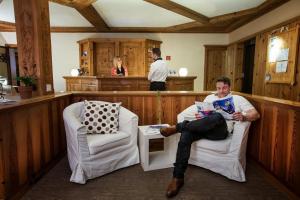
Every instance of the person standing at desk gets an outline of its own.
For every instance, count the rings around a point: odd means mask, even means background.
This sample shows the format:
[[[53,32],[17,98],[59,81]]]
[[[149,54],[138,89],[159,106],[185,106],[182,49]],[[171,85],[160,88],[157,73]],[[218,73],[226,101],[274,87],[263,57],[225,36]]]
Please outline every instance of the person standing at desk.
[[[122,61],[120,57],[119,56],[115,56],[117,57],[114,57],[113,61],[113,65],[114,65],[111,71],[111,75],[114,76],[128,76],[128,71],[126,67],[122,65]]]
[[[168,70],[166,62],[161,58],[161,52],[159,48],[153,48],[152,51],[152,57],[154,61],[151,65],[150,68],[149,74],[148,75],[148,79],[151,83],[150,84],[150,89],[151,91],[155,91],[159,90],[162,91],[166,90],[165,82],[168,75]]]

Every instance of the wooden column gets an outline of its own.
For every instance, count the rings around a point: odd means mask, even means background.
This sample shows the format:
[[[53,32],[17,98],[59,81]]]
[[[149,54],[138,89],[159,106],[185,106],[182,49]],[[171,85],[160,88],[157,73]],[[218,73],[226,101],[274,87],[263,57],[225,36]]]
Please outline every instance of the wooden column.
[[[26,74],[33,75],[37,76],[37,95],[43,95],[53,93],[52,57],[51,52],[50,24],[49,15],[49,9],[48,0],[14,0],[14,6],[16,25],[16,29],[18,49],[19,66],[20,74],[21,76]]]

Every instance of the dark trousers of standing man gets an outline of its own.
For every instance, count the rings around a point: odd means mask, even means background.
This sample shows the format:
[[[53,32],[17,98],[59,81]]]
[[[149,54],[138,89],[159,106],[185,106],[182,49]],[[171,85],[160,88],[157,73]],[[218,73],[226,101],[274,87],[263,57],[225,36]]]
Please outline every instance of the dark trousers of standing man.
[[[158,91],[156,90],[161,91],[165,91],[166,90],[165,83],[166,82],[151,82],[150,85],[150,91]]]
[[[188,161],[190,156],[190,152],[192,143],[200,139],[221,140],[225,139],[228,135],[227,126],[226,122],[222,115],[218,113],[214,113],[202,119],[193,121],[183,121],[182,123],[178,123],[176,126],[177,131],[181,133],[180,141],[179,141],[177,150],[176,161],[174,165],[173,177],[178,178],[184,178],[184,174],[188,165]]]

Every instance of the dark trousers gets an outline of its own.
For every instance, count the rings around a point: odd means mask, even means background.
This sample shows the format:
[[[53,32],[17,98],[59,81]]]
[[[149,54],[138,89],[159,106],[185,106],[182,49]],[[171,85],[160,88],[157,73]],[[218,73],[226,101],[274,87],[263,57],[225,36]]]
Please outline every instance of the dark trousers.
[[[178,147],[176,157],[176,161],[174,165],[173,177],[178,178],[184,178],[184,174],[188,165],[188,162],[190,155],[191,146],[193,142],[203,138],[213,140],[222,140],[226,138],[228,134],[226,121],[220,113],[214,113],[202,119],[193,121],[183,121],[182,123],[178,123],[176,126],[177,131],[181,133],[180,142],[179,140]]]
[[[158,91],[156,90],[161,91],[165,91],[166,90],[165,83],[166,82],[151,82],[150,85],[150,91]]]

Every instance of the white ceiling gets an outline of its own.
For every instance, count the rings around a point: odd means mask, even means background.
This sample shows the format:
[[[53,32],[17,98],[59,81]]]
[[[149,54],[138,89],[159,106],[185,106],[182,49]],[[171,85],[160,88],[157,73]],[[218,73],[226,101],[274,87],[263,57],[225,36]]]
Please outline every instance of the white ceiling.
[[[267,0],[172,0],[172,1],[188,8],[204,15],[208,17],[212,17],[216,16],[230,13],[255,7],[261,4]]]
[[[193,21],[190,19],[162,8],[141,0],[97,0],[93,5],[108,25],[112,27],[163,27],[176,25]],[[221,15],[238,11],[258,6],[266,0],[171,0],[206,16],[211,17]],[[50,14],[50,26],[67,26],[88,27],[92,26],[89,22],[78,13],[75,9],[50,2],[49,4]],[[0,20],[11,22],[15,22],[13,4],[13,0],[4,0],[0,5]]]

